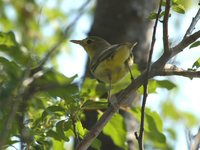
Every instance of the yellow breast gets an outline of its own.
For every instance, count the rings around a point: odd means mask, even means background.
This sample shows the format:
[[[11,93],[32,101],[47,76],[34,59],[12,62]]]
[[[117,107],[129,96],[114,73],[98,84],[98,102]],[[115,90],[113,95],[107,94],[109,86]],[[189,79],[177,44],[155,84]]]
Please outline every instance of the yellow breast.
[[[126,45],[121,45],[117,50],[112,56],[99,63],[99,64],[96,68],[93,73],[96,78],[104,82],[109,83],[115,83],[119,81],[124,78],[127,74],[129,70],[128,69],[126,64],[125,66],[125,62],[128,61],[128,65],[131,67],[133,64],[133,60],[130,56],[131,54],[130,49],[131,48]]]

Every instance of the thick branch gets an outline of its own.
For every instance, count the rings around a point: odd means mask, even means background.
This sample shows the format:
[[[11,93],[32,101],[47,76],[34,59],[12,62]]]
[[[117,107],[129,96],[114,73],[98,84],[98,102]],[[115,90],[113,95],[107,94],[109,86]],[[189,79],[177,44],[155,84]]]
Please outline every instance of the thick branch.
[[[190,150],[198,150],[199,149],[200,139],[200,129],[197,134],[195,136],[193,140],[191,141]]]

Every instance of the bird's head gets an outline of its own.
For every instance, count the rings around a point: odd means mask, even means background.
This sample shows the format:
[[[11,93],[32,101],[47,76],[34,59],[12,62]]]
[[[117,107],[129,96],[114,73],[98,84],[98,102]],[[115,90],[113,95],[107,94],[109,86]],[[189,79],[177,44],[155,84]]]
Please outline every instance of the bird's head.
[[[90,36],[82,40],[71,40],[71,42],[81,45],[85,50],[88,54],[91,60],[92,59],[94,58],[94,56],[98,55],[101,51],[109,47],[110,46],[112,45],[108,43],[108,42],[101,38],[96,36]]]

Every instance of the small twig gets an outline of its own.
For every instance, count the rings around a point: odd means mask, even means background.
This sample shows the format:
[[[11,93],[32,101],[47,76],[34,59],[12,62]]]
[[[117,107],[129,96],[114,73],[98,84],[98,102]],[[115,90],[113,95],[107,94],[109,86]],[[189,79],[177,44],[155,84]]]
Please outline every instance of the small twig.
[[[191,140],[190,150],[198,150],[199,149],[200,141],[200,128],[198,132],[199,133],[197,133],[192,141]]]
[[[170,48],[169,50],[169,45],[168,30],[168,23],[170,8],[170,0],[166,0],[165,11],[163,23],[163,39],[164,51],[165,53],[169,52]]]
[[[200,34],[200,30],[183,39],[180,43],[175,46],[171,48],[172,53],[171,56],[172,57],[179,53],[180,52],[186,47],[190,45],[190,44],[194,42],[199,38]]]
[[[160,72],[156,75],[165,76],[169,76],[174,75],[186,77],[193,79],[191,78],[200,78],[200,71],[185,70],[181,68],[179,68],[173,65],[169,65],[169,63],[162,71],[158,71]]]
[[[59,41],[52,46],[48,51],[47,49],[47,52],[44,57],[41,61],[39,65],[40,66],[38,66],[32,70],[32,74],[33,74],[42,69],[45,64],[49,59],[52,54],[55,53],[55,52],[66,39],[69,35],[70,31],[74,26],[76,23],[84,13],[83,13],[85,9],[85,8],[89,3],[92,0],[88,0],[78,9],[78,13],[77,15],[71,23],[66,27],[64,31],[64,35],[63,38],[59,39],[61,40]]]
[[[143,95],[143,97],[141,109],[141,119],[139,135],[137,138],[139,146],[139,150],[143,150],[144,148],[143,140],[144,130],[144,125],[145,111],[145,107],[148,94],[148,84],[149,74],[151,67],[151,61],[153,53],[155,41],[156,41],[156,31],[159,18],[159,16],[161,12],[162,0],[160,0],[160,2],[158,10],[157,15],[154,26],[153,31],[152,40],[150,50],[148,61],[146,74],[145,81],[143,85],[144,90]]]
[[[71,28],[73,28],[76,23],[84,13],[86,7],[90,2],[92,0],[87,0],[78,10],[78,14],[70,24],[65,28],[64,33],[65,38],[67,38],[69,33],[70,33]]]
[[[184,39],[192,34],[193,30],[194,30],[196,25],[200,18],[200,8],[197,13],[194,18],[193,18],[191,23],[185,34],[183,39]]]

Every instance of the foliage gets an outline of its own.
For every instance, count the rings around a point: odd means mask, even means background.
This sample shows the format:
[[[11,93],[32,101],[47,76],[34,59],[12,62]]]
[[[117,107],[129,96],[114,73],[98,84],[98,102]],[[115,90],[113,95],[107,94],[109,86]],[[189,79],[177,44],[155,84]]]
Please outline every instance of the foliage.
[[[105,97],[108,86],[93,79],[86,78],[82,85],[76,82],[77,76],[67,77],[59,72],[56,67],[57,65],[55,60],[57,55],[53,55],[47,65],[40,67],[35,73],[35,68],[39,67],[41,61],[46,53],[56,42],[63,38],[63,30],[58,26],[53,26],[53,23],[64,24],[69,13],[63,12],[59,2],[62,3],[62,0],[58,1],[55,8],[46,7],[43,11],[40,4],[33,0],[29,1],[22,0],[18,1],[10,0],[12,1],[0,1],[0,30],[0,104],[0,146],[8,147],[13,146],[17,143],[23,143],[27,149],[64,149],[65,142],[69,142],[71,138],[78,139],[82,139],[88,131],[82,124],[85,118],[84,111],[96,112],[101,116],[103,111],[108,107],[108,103]],[[172,149],[172,145],[168,144],[168,138],[165,133],[170,134],[172,139],[176,139],[176,133],[174,128],[164,128],[164,119],[169,119],[175,122],[184,122],[187,126],[192,127],[196,125],[197,121],[196,117],[189,113],[178,110],[171,101],[162,103],[162,111],[160,114],[147,108],[145,114],[145,146],[149,148]],[[104,128],[103,133],[109,136],[117,146],[128,150],[126,139],[127,132],[124,118],[118,112]],[[167,90],[172,90],[177,87],[175,83],[167,79],[163,80],[153,79],[149,81],[149,93],[156,93],[158,88],[163,88]],[[121,90],[130,83],[130,78],[128,75],[123,81],[114,86],[112,90],[115,93]],[[173,10],[181,14],[186,13],[183,5],[177,1],[173,1]],[[130,110],[124,110],[140,121],[140,108],[136,107]],[[101,141],[97,138],[91,146],[96,149],[101,149]],[[200,66],[200,59],[198,59],[191,68],[198,69]],[[136,65],[133,70],[136,77],[140,75]],[[190,48],[199,46],[199,40],[190,46]],[[149,19],[155,19],[157,14],[151,13]],[[7,9],[14,11],[13,15],[8,14]],[[140,87],[138,94],[142,95],[142,90]],[[162,18],[164,14],[163,11],[159,17]]]

